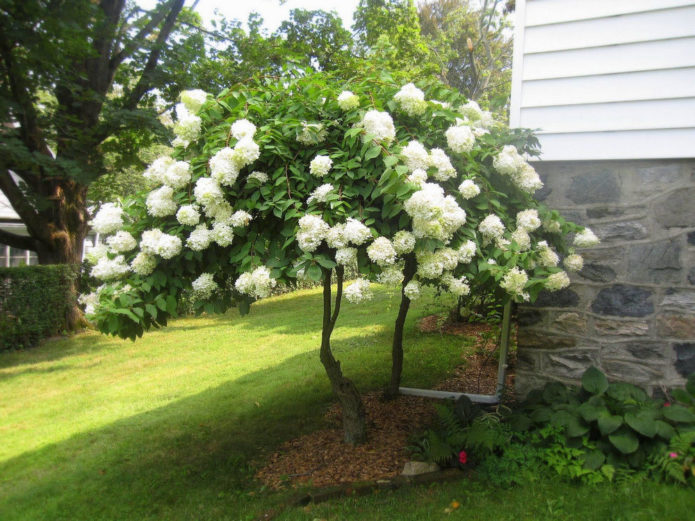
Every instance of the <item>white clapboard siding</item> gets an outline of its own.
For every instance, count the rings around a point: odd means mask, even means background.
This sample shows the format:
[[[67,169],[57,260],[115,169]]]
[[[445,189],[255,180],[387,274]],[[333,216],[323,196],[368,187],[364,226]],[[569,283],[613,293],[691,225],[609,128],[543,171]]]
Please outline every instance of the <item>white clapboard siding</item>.
[[[695,0],[517,0],[510,122],[514,126],[538,129],[543,159],[561,160],[695,157]]]
[[[537,0],[527,3],[526,27],[572,21],[612,16],[623,14],[627,12],[641,12],[675,7],[692,5],[691,0],[568,0],[561,2],[554,0]]]

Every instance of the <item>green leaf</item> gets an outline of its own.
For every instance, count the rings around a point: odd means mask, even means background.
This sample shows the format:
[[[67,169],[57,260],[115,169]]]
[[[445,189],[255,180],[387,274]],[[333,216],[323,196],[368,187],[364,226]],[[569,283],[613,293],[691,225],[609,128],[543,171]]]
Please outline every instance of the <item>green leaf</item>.
[[[622,382],[615,382],[610,384],[606,392],[608,396],[624,403],[644,402],[647,401],[648,397],[645,391],[634,385]]]
[[[680,405],[675,404],[667,407],[663,407],[663,414],[665,418],[674,422],[681,423],[695,423],[695,414],[688,409]]]
[[[391,167],[395,165],[398,161],[398,158],[394,155],[389,155],[384,158],[384,165],[387,167]]]
[[[608,382],[604,374],[596,368],[592,366],[586,370],[582,377],[582,386],[584,389],[592,394],[597,395],[603,394],[608,388]]]
[[[367,151],[364,156],[364,160],[369,160],[374,158],[380,155],[382,149],[378,146],[371,146]]]
[[[660,420],[655,421],[656,430],[656,434],[660,437],[666,440],[669,440],[675,436],[676,432],[674,428],[669,424]]]
[[[587,452],[584,456],[584,468],[591,470],[598,470],[603,464],[605,460],[605,455],[599,450],[592,450],[594,451]]]
[[[608,414],[608,410],[602,405],[596,405],[590,402],[586,402],[579,406],[578,410],[584,420],[591,422],[596,421],[599,417],[603,415]]]
[[[655,421],[655,416],[654,411],[645,410],[634,413],[635,412],[629,412],[624,415],[625,423],[637,432],[647,437],[651,438],[655,436],[657,432],[657,429]]]
[[[147,311],[153,319],[156,319],[158,312],[157,313],[157,308],[153,305],[149,303],[145,305],[146,312]]]
[[[622,427],[614,433],[609,435],[609,439],[612,445],[619,451],[624,454],[630,454],[635,452],[639,446],[639,440],[635,434],[630,430],[624,427]]]
[[[244,316],[248,314],[250,310],[250,300],[246,298],[244,298],[239,300],[238,305],[238,309],[241,316]]]
[[[688,393],[694,398],[695,398],[695,373],[694,373],[689,376],[685,386]]]
[[[604,436],[613,432],[623,425],[623,421],[622,417],[609,414],[605,414],[598,418],[598,423],[599,429]]]
[[[671,391],[673,398],[682,403],[695,405],[695,397],[691,396],[689,393],[682,389],[675,389]]]
[[[337,266],[336,262],[324,256],[316,256],[315,259],[318,264],[325,268],[330,269],[334,268]]]
[[[311,280],[316,281],[320,281],[321,279],[322,274],[321,270],[319,266],[315,264],[312,264],[306,271],[306,276]]]

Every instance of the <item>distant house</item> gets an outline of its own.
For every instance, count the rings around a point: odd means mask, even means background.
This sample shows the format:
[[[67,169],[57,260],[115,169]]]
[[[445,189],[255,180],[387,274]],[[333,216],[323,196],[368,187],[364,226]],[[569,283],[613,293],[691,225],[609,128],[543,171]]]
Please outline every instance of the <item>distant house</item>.
[[[686,376],[695,371],[695,0],[517,0],[511,116],[511,125],[537,129],[543,155],[534,165],[546,183],[539,196],[570,218],[592,228],[603,241],[598,248],[585,252],[585,265],[568,290],[541,296],[536,304],[520,309],[519,356],[516,387],[521,394],[547,380],[575,382],[587,366],[598,365],[612,378],[631,381],[654,390],[681,384]]]

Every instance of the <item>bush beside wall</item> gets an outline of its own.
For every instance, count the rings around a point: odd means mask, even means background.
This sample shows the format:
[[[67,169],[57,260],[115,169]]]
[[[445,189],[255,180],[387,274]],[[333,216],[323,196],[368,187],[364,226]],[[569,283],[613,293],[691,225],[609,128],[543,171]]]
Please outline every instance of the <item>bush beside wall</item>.
[[[48,265],[6,268],[0,268],[0,350],[24,348],[34,345],[42,339],[59,333],[66,329],[66,314],[74,302],[75,297],[71,290],[72,283],[77,275],[76,267],[67,265]]]

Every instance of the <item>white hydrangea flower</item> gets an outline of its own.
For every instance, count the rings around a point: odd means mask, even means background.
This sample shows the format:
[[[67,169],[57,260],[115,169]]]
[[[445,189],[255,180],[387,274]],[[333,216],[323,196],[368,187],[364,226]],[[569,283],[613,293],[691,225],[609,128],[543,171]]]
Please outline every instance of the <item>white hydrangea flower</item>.
[[[563,263],[566,269],[573,272],[577,272],[582,270],[584,265],[584,261],[582,256],[578,254],[571,254],[564,258]]]
[[[182,248],[182,242],[179,237],[172,235],[163,233],[158,241],[157,248],[157,254],[166,259],[170,259],[179,254]]]
[[[514,177],[514,181],[521,190],[527,193],[532,194],[543,187],[543,183],[540,178],[540,177],[532,166],[525,162],[518,174]]]
[[[220,150],[211,158],[209,162],[211,178],[221,185],[226,186],[232,186],[236,181],[238,177],[240,169],[235,160],[235,151],[229,147],[225,147]]]
[[[357,249],[350,247],[344,247],[336,250],[335,259],[336,263],[343,266],[353,266],[357,264]]]
[[[84,307],[85,314],[90,315],[94,314],[99,305],[99,291],[95,291],[93,292],[79,295],[78,299],[78,303]]]
[[[403,272],[399,267],[395,266],[390,267],[386,268],[378,275],[378,281],[382,284],[390,286],[394,286],[400,284],[403,279]]]
[[[108,237],[106,241],[112,251],[119,253],[125,252],[129,251],[133,249],[137,246],[137,242],[133,236],[129,232],[121,230],[116,233],[115,235]]]
[[[388,112],[382,112],[374,110],[369,110],[364,116],[360,124],[361,127],[365,129],[366,135],[372,135],[377,141],[389,143],[394,139],[396,134],[393,120]]]
[[[586,227],[582,231],[577,233],[574,238],[573,244],[578,247],[583,248],[591,247],[596,245],[600,243],[600,241],[590,228]]]
[[[345,235],[345,223],[339,223],[330,228],[326,235],[325,239],[327,244],[331,248],[338,249],[346,247],[348,245],[348,241]]]
[[[432,176],[438,181],[443,182],[456,176],[457,172],[453,166],[450,159],[442,149],[436,148],[431,150],[430,159],[432,165],[437,168],[437,172]]]
[[[118,231],[123,226],[124,222],[122,216],[124,210],[113,203],[104,203],[101,207],[90,223],[93,231],[102,234],[108,234]]]
[[[447,130],[445,134],[447,141],[447,146],[454,152],[459,154],[471,152],[475,143],[475,135],[469,126],[452,126]]]
[[[447,274],[442,277],[442,282],[447,286],[450,293],[457,297],[464,296],[470,294],[470,287],[467,278],[463,276],[459,278],[454,277],[452,274]]]
[[[474,120],[480,119],[482,116],[482,112],[483,112],[477,102],[470,100],[465,104],[459,107],[459,112],[467,118]]]
[[[223,193],[219,185],[215,179],[206,177],[201,177],[196,181],[193,192],[195,198],[198,203],[204,206],[212,205],[221,203],[223,200]]]
[[[545,288],[550,291],[557,291],[567,287],[570,285],[570,279],[565,271],[560,271],[560,272],[549,275],[545,283]]]
[[[163,234],[160,229],[151,229],[143,232],[141,236],[140,247],[141,251],[147,254],[152,255],[156,255],[158,247],[159,240]]]
[[[199,299],[208,299],[218,287],[217,283],[214,281],[214,277],[212,273],[202,273],[199,277],[192,282],[192,287],[195,297]]]
[[[188,111],[192,113],[197,113],[202,106],[206,101],[208,95],[205,91],[198,89],[188,90],[182,91],[180,95],[180,99]]]
[[[511,239],[516,242],[519,247],[519,251],[523,252],[529,250],[531,247],[531,239],[529,233],[524,228],[520,227],[511,233]]]
[[[147,212],[154,217],[163,217],[175,214],[177,209],[177,203],[173,200],[174,190],[169,186],[165,185],[151,192],[146,199]]]
[[[222,202],[210,204],[205,207],[205,213],[208,217],[220,222],[226,222],[230,220],[233,212],[232,206],[226,201],[220,201]]]
[[[184,205],[179,208],[176,214],[177,220],[180,224],[190,226],[194,226],[198,224],[200,220],[200,214],[196,205]]]
[[[182,103],[176,106],[177,117],[178,119],[173,128],[174,133],[180,141],[181,144],[185,147],[191,142],[197,139],[200,133],[202,121],[201,118],[189,112]]]
[[[167,170],[175,163],[175,160],[167,156],[162,156],[153,161],[143,174],[144,178],[156,184],[164,184],[164,181]]]
[[[458,190],[461,194],[463,198],[467,200],[472,198],[476,196],[480,193],[480,188],[476,183],[471,180],[465,180],[459,185]]]
[[[272,290],[276,285],[276,281],[270,277],[270,271],[266,266],[261,266],[249,273],[245,273],[240,276],[235,283],[235,287],[240,293],[249,295],[255,298],[264,298],[269,296]]]
[[[359,278],[345,288],[344,295],[348,302],[355,304],[370,300],[373,296],[370,287],[369,281]]]
[[[404,294],[409,300],[413,301],[418,299],[421,295],[419,282],[415,281],[416,280],[411,280],[403,289]]]
[[[325,238],[330,228],[328,224],[320,217],[315,215],[304,215],[299,221],[299,230],[297,234],[297,238],[300,249],[306,252],[314,252]]]
[[[320,177],[324,177],[330,170],[332,166],[332,160],[327,156],[322,155],[318,155],[310,162],[310,173],[315,176]]]
[[[407,146],[401,150],[401,154],[408,169],[412,172],[418,169],[426,170],[431,164],[431,158],[425,147],[419,141],[410,141]]]
[[[262,185],[268,182],[269,178],[268,174],[259,171],[255,171],[248,175],[247,179],[248,181],[253,180],[257,181],[258,183]]]
[[[99,259],[107,255],[109,249],[104,243],[99,243],[86,250],[85,257],[89,263],[93,265],[97,263]]]
[[[397,254],[402,255],[412,252],[414,248],[416,243],[416,239],[414,235],[410,232],[403,230],[395,234],[392,241],[393,247]]]
[[[338,104],[342,111],[347,111],[360,106],[359,98],[355,94],[350,91],[344,91],[340,93],[337,99]]]
[[[550,233],[561,233],[561,225],[559,221],[555,220],[549,220],[551,219],[544,221],[542,224],[544,230]]]
[[[427,105],[424,99],[424,92],[418,88],[412,83],[408,83],[400,89],[400,91],[393,97],[400,105],[404,112],[405,112],[410,116],[417,116],[421,115],[426,111]]]
[[[256,161],[260,156],[260,148],[258,144],[254,142],[251,138],[247,137],[239,140],[233,150],[233,160],[237,167],[240,169]]]
[[[529,300],[529,295],[524,289],[528,281],[528,276],[526,272],[518,267],[513,267],[511,270],[507,271],[499,285],[510,294],[526,301]]]
[[[327,183],[315,188],[307,199],[307,204],[311,204],[313,202],[321,203],[325,203],[329,194],[334,190],[333,184]]]
[[[530,232],[537,230],[541,225],[541,221],[539,217],[536,209],[528,209],[517,213],[516,218],[516,222],[518,227]]]
[[[426,171],[422,169],[416,169],[407,177],[407,181],[417,185],[421,188],[427,181],[428,177]]]
[[[443,188],[437,184],[431,183],[425,183],[420,190],[416,191],[404,204],[404,208],[413,221],[412,225],[413,233],[417,238],[428,237],[438,239],[446,243],[450,240],[454,232],[460,228],[466,221],[466,212],[460,208],[452,196],[445,196]]]
[[[505,231],[505,227],[498,215],[490,214],[479,224],[478,229],[486,239],[497,239],[501,238]]]
[[[175,189],[179,189],[184,187],[191,181],[191,172],[189,163],[182,161],[175,161],[164,173],[163,183]]]
[[[367,249],[367,254],[371,261],[380,266],[385,266],[394,264],[396,259],[396,251],[388,238],[384,237],[377,237]]]
[[[417,273],[421,277],[427,279],[438,279],[443,273],[445,269],[442,256],[436,254],[428,251],[416,251],[416,256],[418,264]]]
[[[255,125],[246,119],[241,119],[234,122],[231,127],[231,133],[234,138],[238,140],[249,139],[253,138],[257,129]]]
[[[247,212],[242,210],[238,210],[229,219],[230,223],[233,227],[240,228],[248,226],[252,219],[252,215]]]
[[[513,145],[506,145],[498,155],[493,160],[493,167],[501,174],[511,176],[515,176],[522,168],[526,162]]]
[[[559,257],[553,249],[549,247],[546,241],[542,241],[538,243],[539,251],[539,262],[542,266],[547,267],[554,267],[558,265],[559,261]]]
[[[210,230],[204,224],[200,224],[191,232],[186,242],[187,247],[194,251],[201,251],[209,247],[209,246],[212,241],[212,235]]]
[[[326,131],[321,123],[311,123],[303,122],[301,132],[297,136],[297,141],[305,145],[312,145],[320,143],[326,139],[327,135]]]
[[[233,241],[234,235],[233,230],[229,224],[222,222],[215,222],[212,229],[211,234],[212,238],[219,246],[224,247],[231,245]]]
[[[363,244],[372,238],[372,234],[368,227],[359,221],[353,218],[348,218],[345,224],[344,235],[347,241],[352,244],[358,246]]]
[[[117,255],[114,259],[110,259],[106,256],[101,257],[98,261],[92,268],[90,272],[91,276],[101,280],[112,280],[120,277],[124,275],[129,271],[129,267],[125,262],[123,255]]]
[[[467,242],[462,243],[457,251],[458,255],[458,262],[463,264],[467,264],[471,262],[475,255],[477,250],[476,243],[470,240],[465,241]]]
[[[147,253],[143,252],[139,252],[131,262],[131,268],[133,272],[141,276],[146,276],[152,273],[156,267],[157,263],[156,257]]]

